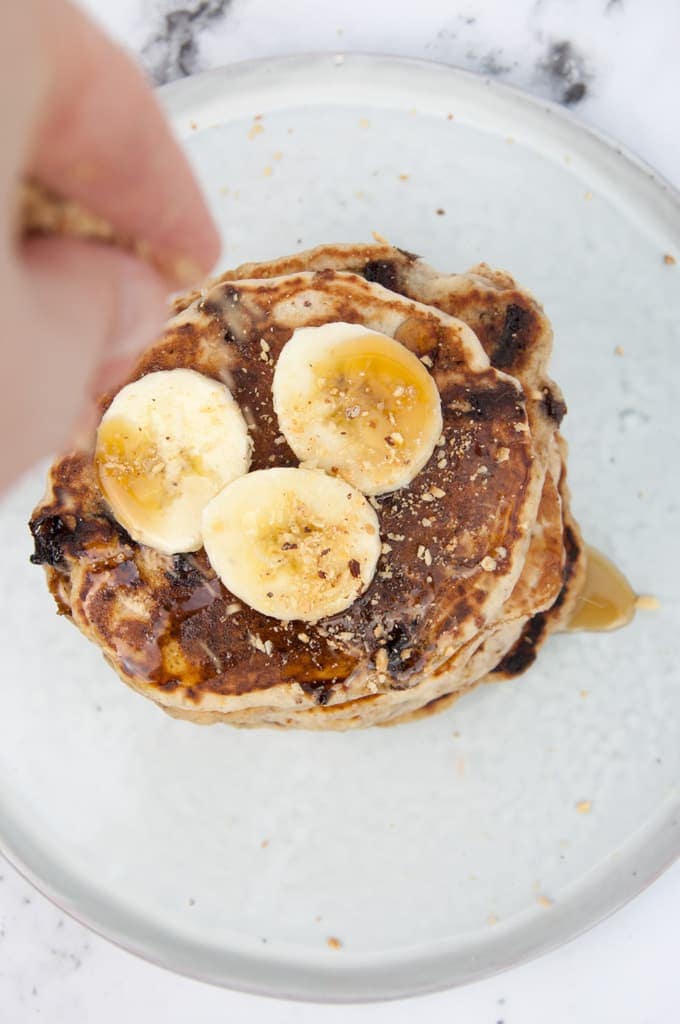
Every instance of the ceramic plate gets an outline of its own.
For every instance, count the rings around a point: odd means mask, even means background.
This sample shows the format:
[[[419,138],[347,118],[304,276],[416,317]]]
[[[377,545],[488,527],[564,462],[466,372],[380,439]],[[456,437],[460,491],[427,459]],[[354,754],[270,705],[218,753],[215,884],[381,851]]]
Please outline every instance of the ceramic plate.
[[[555,328],[554,374],[567,395],[573,505],[588,540],[615,559],[639,591],[656,594],[661,606],[613,635],[564,635],[550,640],[533,669],[515,682],[480,687],[442,715],[397,728],[333,735],[203,728],[172,720],[118,682],[94,648],[56,614],[39,570],[29,565],[27,518],[42,489],[42,468],[29,475],[1,506],[0,529],[5,584],[0,600],[5,664],[0,735],[0,831],[6,856],[61,906],[126,948],[178,971],[229,986],[299,998],[341,1000],[393,997],[468,982],[561,944],[626,901],[654,878],[680,851],[680,689],[675,645],[680,627],[678,493],[680,269],[663,255],[680,255],[680,209],[677,196],[646,167],[551,106],[452,68],[404,60],[326,55],[237,65],[176,83],[161,93],[225,235],[224,264],[266,258],[327,241],[369,241],[373,230],[444,269],[462,270],[480,260],[508,269],[542,300]]]

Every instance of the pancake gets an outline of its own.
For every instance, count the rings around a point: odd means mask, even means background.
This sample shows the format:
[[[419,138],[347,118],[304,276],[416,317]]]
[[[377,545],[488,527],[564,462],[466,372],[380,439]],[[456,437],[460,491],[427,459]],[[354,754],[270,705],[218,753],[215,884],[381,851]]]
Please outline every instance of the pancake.
[[[96,640],[125,679],[165,704],[199,710],[233,710],[256,704],[280,707],[329,706],[354,698],[404,688],[439,665],[497,615],[522,570],[540,497],[542,471],[534,454],[522,392],[514,379],[491,368],[474,334],[459,321],[351,275],[329,271],[217,286],[178,315],[159,343],[144,355],[131,378],[183,365],[227,382],[252,427],[253,469],[296,464],[288,444],[275,444],[279,436],[271,403],[271,376],[278,353],[296,327],[338,320],[362,324],[398,338],[407,323],[419,322],[419,354],[427,355],[442,398],[444,425],[441,448],[449,454],[445,469],[432,458],[410,489],[376,499],[383,538],[392,538],[371,588],[345,613],[306,629],[311,641],[303,647],[295,623],[284,627],[249,609],[227,613],[236,602],[216,578],[203,554],[172,558],[133,542],[114,526],[97,484],[91,453],[78,453],[58,463],[52,473],[52,494],[33,519],[39,560],[50,562],[53,587],[80,627]],[[491,551],[505,550],[491,573],[480,565]],[[261,341],[266,334],[272,358],[263,362]],[[417,555],[427,539],[430,564]]]
[[[414,254],[381,242],[374,244],[326,245],[272,261],[244,264],[219,276],[219,281],[253,277],[262,278],[305,270],[348,270],[402,294],[456,316],[474,330],[493,365],[517,378],[523,386],[535,448],[547,451],[550,464],[546,482],[547,493],[541,503],[535,531],[547,537],[546,550],[554,552],[558,544],[562,550],[560,575],[555,576],[553,557],[547,562],[537,540],[508,612],[513,618],[522,600],[524,615],[540,615],[536,622],[528,623],[517,643],[517,649],[494,674],[494,678],[508,678],[531,665],[539,647],[551,632],[565,629],[585,577],[586,562],[585,547],[578,526],[571,513],[566,474],[567,445],[558,430],[567,409],[561,391],[546,373],[552,348],[552,330],[546,315],[535,299],[506,272],[494,270],[482,262],[464,273],[444,274],[431,267]],[[543,566],[542,598],[538,596],[536,572],[531,573],[531,563]],[[523,666],[512,673],[511,665]]]
[[[44,565],[58,608],[98,645],[122,680],[175,716],[202,723],[341,729],[406,720],[426,709],[436,709],[485,678],[504,678],[514,673],[547,633],[563,623],[582,568],[580,537],[574,525],[571,549],[564,534],[571,527],[565,472],[566,449],[556,430],[565,408],[558,390],[546,375],[552,334],[541,308],[507,276],[480,266],[467,275],[437,275],[412,255],[382,246],[331,246],[282,260],[238,268],[179,301],[164,334],[140,359],[128,381],[162,370],[190,368],[228,385],[248,423],[253,447],[251,470],[298,465],[279,428],[272,404],[272,377],[280,351],[297,328],[339,321],[362,325],[397,339],[430,367],[442,399],[443,432],[432,458],[407,488],[370,499],[377,512],[384,546],[373,583],[346,611],[315,623],[279,622],[244,605],[219,580],[204,552],[169,556],[134,541],[116,521],[100,490],[91,447],[57,460],[50,472],[47,494],[30,521],[36,544],[35,561]],[[112,391],[100,400],[103,414],[116,396]]]

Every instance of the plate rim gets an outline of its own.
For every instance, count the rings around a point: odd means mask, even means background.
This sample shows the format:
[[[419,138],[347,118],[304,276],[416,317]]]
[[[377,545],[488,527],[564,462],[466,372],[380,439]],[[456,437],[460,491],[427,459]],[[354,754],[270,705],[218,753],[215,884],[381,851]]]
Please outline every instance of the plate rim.
[[[547,941],[540,939],[518,954],[512,954],[512,939],[509,935],[508,954],[498,963],[469,969],[457,978],[452,964],[450,975],[444,970],[436,980],[404,985],[397,975],[395,984],[371,989],[370,980],[375,974],[375,965],[362,968],[338,961],[330,966],[283,964],[292,984],[269,980],[276,957],[267,960],[245,951],[225,950],[225,956],[237,960],[233,971],[202,971],[189,953],[200,944],[186,941],[175,949],[157,947],[140,934],[100,919],[85,894],[79,901],[68,894],[68,886],[56,884],[26,861],[1,829],[0,852],[19,874],[62,911],[118,947],[150,963],[192,979],[243,992],[314,1003],[363,1003],[393,1000],[440,991],[481,980],[537,958],[568,943],[601,922],[641,893],[680,857],[680,833],[676,833],[666,854],[657,858],[652,869],[637,877],[606,907],[580,913],[581,920]],[[285,74],[295,67],[308,74],[339,61],[345,67],[395,66],[413,73],[436,70],[446,75],[454,89],[456,82],[466,82],[470,88],[490,92],[503,101],[512,101],[569,127],[573,134],[593,141],[662,193],[680,217],[680,190],[626,145],[556,103],[535,96],[492,77],[436,61],[369,52],[329,53],[305,53],[233,62],[171,82],[156,92],[176,131],[185,112],[172,112],[194,87],[221,88],[227,80],[260,69]],[[305,971],[329,984],[328,990],[305,991]],[[403,949],[392,954],[392,963],[384,966],[396,975],[405,955]],[[250,974],[239,969],[244,960],[251,964]],[[370,955],[355,954],[357,959],[370,960]],[[655,834],[657,842],[662,830],[658,828]],[[409,964],[419,962],[411,956]]]

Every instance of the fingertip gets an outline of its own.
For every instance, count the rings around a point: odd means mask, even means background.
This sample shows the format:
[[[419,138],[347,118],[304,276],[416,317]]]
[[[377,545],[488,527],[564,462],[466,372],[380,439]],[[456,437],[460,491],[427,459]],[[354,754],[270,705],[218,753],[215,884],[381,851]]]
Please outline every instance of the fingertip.
[[[149,266],[132,256],[113,247],[68,239],[33,239],[23,245],[19,303],[23,322],[20,326],[23,348],[20,360],[25,375],[32,374],[31,385],[25,392],[33,394],[44,430],[50,432],[52,441],[68,435],[77,414],[100,381],[110,387],[129,369],[134,356],[160,333],[168,313],[167,283]]]

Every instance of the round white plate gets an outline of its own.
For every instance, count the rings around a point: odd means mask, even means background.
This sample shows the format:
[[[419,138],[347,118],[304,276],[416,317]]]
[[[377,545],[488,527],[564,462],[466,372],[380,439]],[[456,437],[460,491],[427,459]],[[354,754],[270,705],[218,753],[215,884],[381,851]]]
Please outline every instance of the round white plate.
[[[628,900],[680,852],[680,684],[675,646],[680,625],[677,445],[679,440],[680,210],[677,196],[645,167],[557,110],[495,84],[443,66],[393,59],[321,56],[238,65],[175,83],[162,94],[225,234],[224,264],[274,256],[326,241],[369,240],[373,229],[443,269],[462,270],[481,259],[508,269],[539,296],[555,326],[554,374],[567,395],[573,503],[588,540],[612,556],[640,591],[657,594],[661,606],[615,634],[553,637],[528,675],[507,684],[482,686],[442,715],[394,729],[335,734],[202,728],[172,720],[119,683],[95,649],[56,614],[39,569],[29,565],[28,516],[42,489],[42,471],[33,473],[5,500],[0,517],[4,587],[0,598],[5,678],[0,719],[0,831],[6,856],[62,906],[119,944],[170,968],[225,985],[299,998],[341,1000],[392,997],[470,981],[562,943]]]

